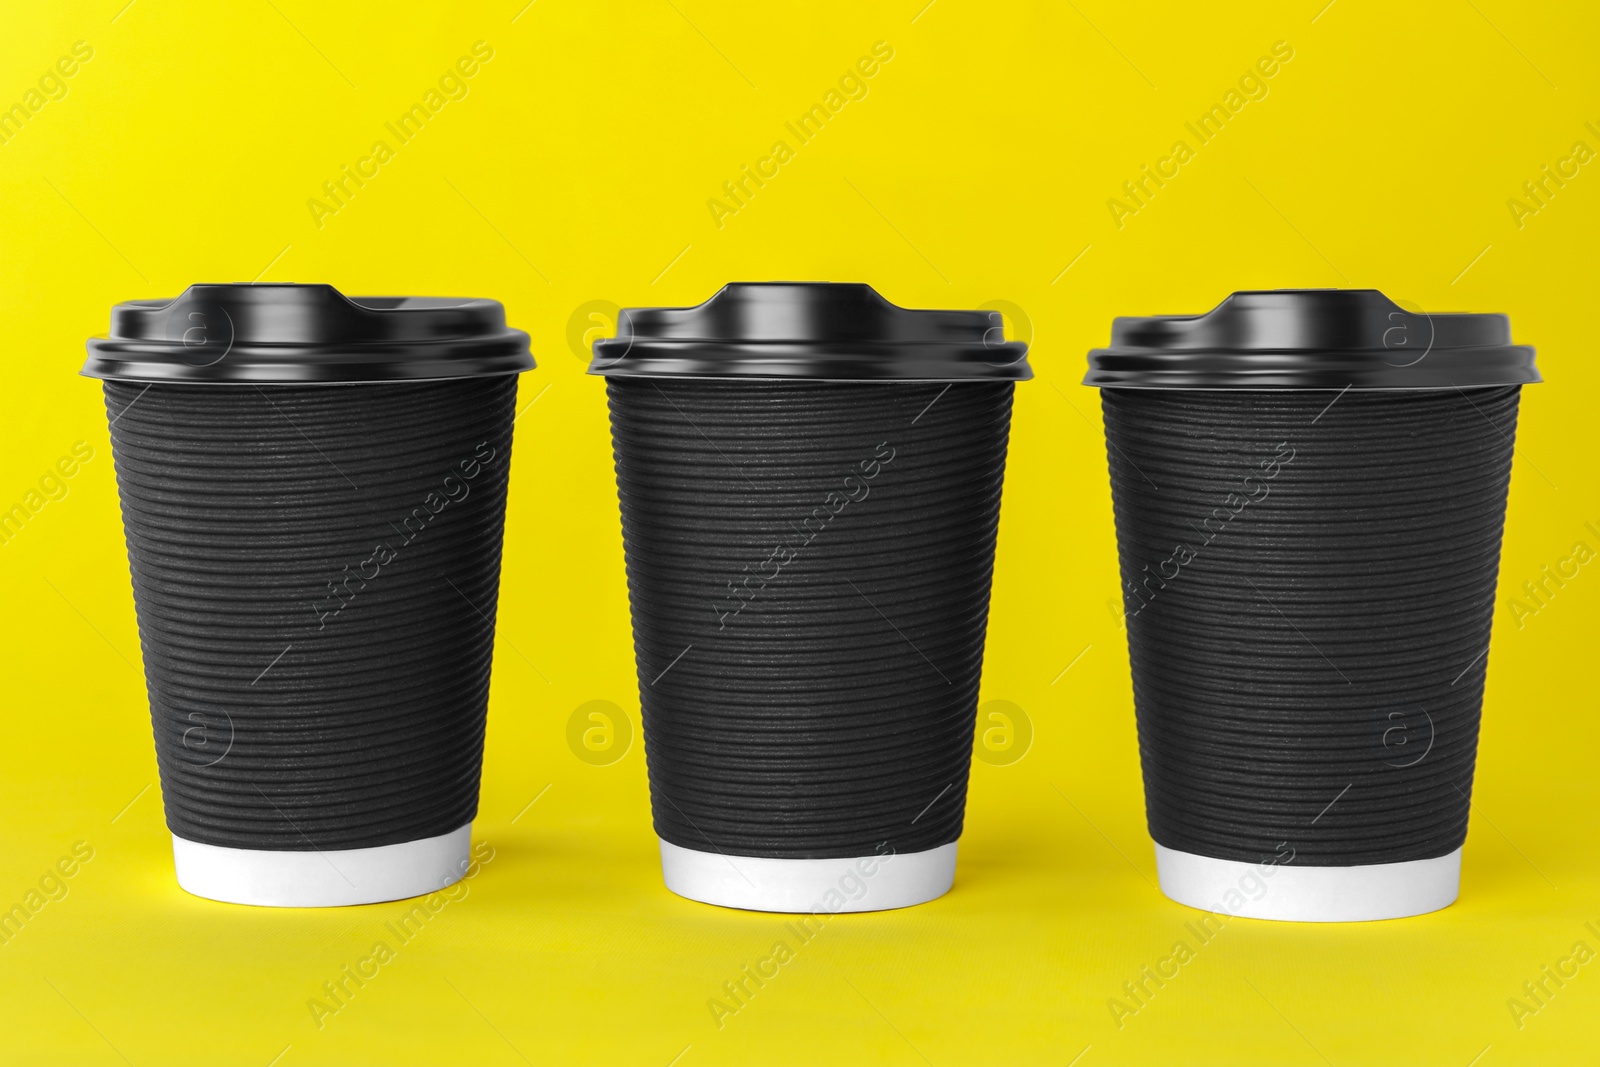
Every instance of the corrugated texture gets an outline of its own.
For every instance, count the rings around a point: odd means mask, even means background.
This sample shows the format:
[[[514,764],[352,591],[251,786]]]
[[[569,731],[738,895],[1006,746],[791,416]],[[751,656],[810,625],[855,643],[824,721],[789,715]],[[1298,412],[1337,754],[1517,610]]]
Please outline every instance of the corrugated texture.
[[[1349,865],[1394,862],[1442,856],[1464,843],[1520,389],[1506,388],[1412,392],[1205,391],[1102,391],[1150,830],[1163,846],[1214,857],[1256,861],[1292,850],[1299,865]]]
[[[230,847],[289,850],[369,847],[432,836],[464,825],[476,811],[494,625],[516,379],[508,377],[435,383],[345,386],[153,385],[107,382],[105,388],[168,824],[182,838]]]
[[[608,384],[655,826],[660,837],[687,848],[741,855],[804,858],[870,854],[884,842],[904,853],[956,841],[962,825],[1013,387],[1010,383],[906,384],[612,380]]]

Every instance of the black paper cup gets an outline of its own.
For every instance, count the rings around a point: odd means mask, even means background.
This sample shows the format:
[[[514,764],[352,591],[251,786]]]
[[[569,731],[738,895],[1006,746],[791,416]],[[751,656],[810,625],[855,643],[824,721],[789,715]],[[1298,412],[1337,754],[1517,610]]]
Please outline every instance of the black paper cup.
[[[92,339],[85,374],[103,379],[162,787],[179,885],[196,896],[260,906],[323,906],[375,902],[432,892],[463,877],[477,805],[518,372],[531,368],[526,334],[508,328],[495,301],[388,297],[348,299],[325,285],[195,285],[174,301],[135,301],[114,308],[110,336]]]
[[[1513,346],[1505,316],[1408,313],[1374,290],[1238,292],[1206,316],[1117,319],[1111,348],[1091,352],[1087,384],[1101,387],[1148,820],[1163,892],[1178,902],[1230,915],[1302,921],[1362,921],[1425,913],[1455,901],[1467,826],[1520,386],[1540,380],[1529,348]]]
[[[864,284],[735,284],[696,308],[625,310],[617,338],[596,342],[593,372],[607,377],[648,770],[666,887],[690,899],[755,910],[832,913],[897,908],[934,899],[952,886],[967,787],[1014,381],[1030,377],[1023,344],[1005,342],[993,313],[898,309]]]

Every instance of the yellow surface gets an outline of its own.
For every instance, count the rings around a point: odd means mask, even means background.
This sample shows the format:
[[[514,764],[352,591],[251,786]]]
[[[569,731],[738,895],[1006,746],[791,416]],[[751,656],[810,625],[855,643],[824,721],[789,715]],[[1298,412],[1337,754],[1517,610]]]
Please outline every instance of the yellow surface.
[[[1514,594],[1600,535],[1595,449],[1595,251],[1600,202],[1596,7],[1473,0],[1192,4],[898,2],[770,5],[682,1],[399,4],[96,2],[9,4],[0,38],[0,103],[23,102],[62,56],[73,75],[45,82],[23,127],[0,146],[0,506],[22,501],[79,441],[93,453],[0,551],[6,721],[0,756],[0,901],[42,905],[0,951],[0,1063],[154,1064],[891,1063],[1542,1064],[1590,1059],[1600,1032],[1600,963],[1564,963],[1579,942],[1600,950],[1595,639],[1600,580],[1588,563],[1533,615],[1514,616]],[[1114,315],[1206,310],[1234,288],[1371,285],[1427,310],[1506,311],[1548,378],[1525,394],[1462,901],[1440,915],[1339,928],[1232,921],[1119,1029],[1106,1003],[1172,949],[1198,914],[1159,897],[1143,817],[1124,639],[1116,624],[1113,536],[1096,395],[1075,383]],[[572,347],[616,305],[697,303],[729,279],[864,279],[906,306],[1003,306],[1033,347],[1038,380],[1019,388],[983,695],[1024,708],[1034,740],[1020,761],[977,764],[955,891],[936,903],[899,913],[835,918],[720,1029],[706,1003],[786,936],[781,918],[694,905],[662,890],[648,809],[603,391]],[[407,904],[290,913],[189,898],[171,876],[100,389],[75,373],[115,300],[176,295],[189,281],[328,281],[349,292],[496,296],[534,337],[540,368],[523,379],[505,574],[478,842],[493,859],[320,1028],[308,1002],[369,954]],[[618,704],[631,722],[631,749],[610,764],[569,749],[569,717],[592,700]],[[407,144],[385,131],[481,40],[493,53]],[[1186,131],[1280,43],[1292,52],[1208,144]],[[785,130],[875,48],[893,50],[808,144]],[[1140,210],[1113,212],[1110,200],[1184,140],[1192,156]],[[1520,1026],[1506,1004],[1548,965],[1578,971]],[[739,207],[721,191],[747,165],[778,172]],[[1548,164],[1577,172],[1539,206],[1522,189]],[[321,191],[347,165],[377,172],[339,206]]]

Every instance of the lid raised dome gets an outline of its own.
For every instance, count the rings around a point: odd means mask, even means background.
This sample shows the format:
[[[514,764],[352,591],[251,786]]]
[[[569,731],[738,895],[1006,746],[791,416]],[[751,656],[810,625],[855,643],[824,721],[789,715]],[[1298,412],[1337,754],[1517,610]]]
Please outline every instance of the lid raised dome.
[[[1120,317],[1114,320],[1110,347],[1090,351],[1085,385],[1123,388],[1305,388],[1412,389],[1498,386],[1540,382],[1532,348],[1512,344],[1508,317],[1500,314],[1429,313],[1404,309],[1376,289],[1287,289],[1235,292],[1209,313],[1181,316]]]
[[[226,383],[349,383],[448,379],[518,373],[533,368],[527,333],[508,327],[499,301],[471,298],[370,296],[348,297],[326,284],[195,284],[171,300],[132,300],[113,307],[110,333],[90,339],[83,375],[112,380]]]
[[[596,341],[590,373],[614,377],[758,378],[885,381],[1017,381],[1032,378],[1025,343],[1005,340],[1000,313],[987,311],[906,309],[887,301],[870,286],[862,283],[769,282],[728,284],[701,305],[679,308],[630,308],[619,313],[617,336]]]

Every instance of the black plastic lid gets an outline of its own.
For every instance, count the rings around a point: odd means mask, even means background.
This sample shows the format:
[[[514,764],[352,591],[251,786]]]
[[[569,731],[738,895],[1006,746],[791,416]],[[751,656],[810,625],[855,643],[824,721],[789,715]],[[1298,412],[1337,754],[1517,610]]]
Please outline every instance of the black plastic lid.
[[[885,381],[1017,381],[1032,378],[1025,343],[1005,340],[998,312],[904,309],[887,301],[869,285],[858,283],[773,282],[728,284],[703,304],[686,308],[633,308],[619,313],[617,337],[595,341],[590,373],[616,377],[754,378]]]
[[[351,383],[449,379],[519,373],[534,368],[527,333],[506,327],[503,305],[488,299],[415,297],[347,297],[325,284],[196,284],[171,301],[130,301],[113,306],[110,335],[90,339],[83,375],[110,380],[178,382]]]
[[[1532,347],[1513,345],[1506,315],[1410,312],[1374,289],[1287,289],[1236,292],[1207,314],[1186,316],[1120,317],[1114,320],[1111,347],[1091,351],[1084,384],[1099,387],[1193,389],[1288,388],[1420,389],[1497,386],[1540,382]]]

